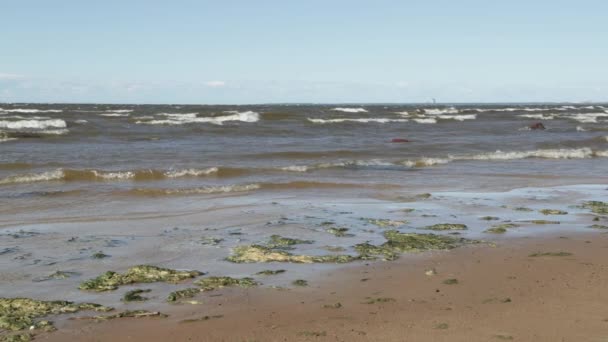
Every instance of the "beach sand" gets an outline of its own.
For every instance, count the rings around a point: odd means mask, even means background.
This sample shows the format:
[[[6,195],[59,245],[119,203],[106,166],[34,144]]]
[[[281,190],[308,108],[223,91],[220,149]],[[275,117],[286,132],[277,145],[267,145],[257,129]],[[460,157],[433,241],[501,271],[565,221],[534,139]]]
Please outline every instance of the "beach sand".
[[[445,252],[433,252],[405,255],[397,261],[360,264],[322,273],[313,279],[308,279],[309,286],[284,289],[261,287],[247,289],[229,288],[199,295],[200,305],[176,305],[159,308],[168,318],[141,318],[113,320],[93,323],[89,320],[65,320],[56,322],[59,331],[35,336],[39,341],[451,341],[608,341],[608,271],[608,234],[591,230],[587,233],[564,233],[499,240],[495,246],[491,244],[472,245]],[[538,253],[571,252],[571,256],[529,256]],[[457,279],[457,284],[445,284],[448,279]]]

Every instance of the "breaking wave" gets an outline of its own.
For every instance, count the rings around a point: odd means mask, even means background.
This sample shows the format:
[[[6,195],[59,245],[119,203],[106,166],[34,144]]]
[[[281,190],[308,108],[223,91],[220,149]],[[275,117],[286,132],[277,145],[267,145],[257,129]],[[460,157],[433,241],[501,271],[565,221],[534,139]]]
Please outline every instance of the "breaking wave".
[[[59,113],[63,112],[63,110],[49,109],[50,110],[32,109],[18,109],[20,108],[14,109],[6,109],[0,108],[0,111],[11,113]]]
[[[363,113],[368,112],[366,109],[362,108],[350,108],[339,107],[331,109],[333,111],[337,111],[351,113]]]
[[[142,120],[136,121],[136,124],[167,125],[181,125],[193,123],[209,123],[217,125],[223,125],[224,122],[229,122],[233,121],[253,123],[259,121],[259,113],[251,111],[240,112],[231,111],[231,115],[218,116],[214,117],[198,117],[196,113],[161,113],[157,115],[168,117],[165,119],[160,119],[145,121]]]
[[[47,120],[20,120],[16,121],[0,120],[0,128],[11,129],[15,130],[24,129],[36,129],[59,128],[66,128],[67,126],[66,121],[59,119],[51,119]]]
[[[408,122],[408,119],[402,119],[380,118],[361,118],[357,119],[353,118],[326,119],[311,118],[306,119],[311,122],[316,124],[339,123],[349,122],[360,123],[379,123],[402,122]]]

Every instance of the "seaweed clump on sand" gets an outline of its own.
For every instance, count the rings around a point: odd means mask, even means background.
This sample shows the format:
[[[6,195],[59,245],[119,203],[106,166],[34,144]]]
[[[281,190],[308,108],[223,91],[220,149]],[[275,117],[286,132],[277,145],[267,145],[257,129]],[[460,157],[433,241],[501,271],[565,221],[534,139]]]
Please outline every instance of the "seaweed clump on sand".
[[[201,287],[202,291],[210,291],[224,287],[235,286],[247,288],[257,286],[258,284],[254,279],[246,277],[247,278],[235,278],[223,276],[219,277],[216,276],[204,278],[197,280],[194,284]]]
[[[568,213],[568,212],[560,210],[554,209],[543,209],[538,212],[542,213],[544,215],[567,215]]]
[[[604,225],[596,224],[592,224],[594,225],[589,226],[589,228],[596,229],[601,229],[603,230],[608,229],[608,226]]]
[[[381,257],[385,260],[394,260],[398,258],[400,253],[411,252],[417,252],[429,250],[447,250],[452,249],[467,243],[475,243],[478,241],[449,236],[430,234],[406,233],[401,233],[395,230],[384,231],[384,237],[388,240],[381,245],[374,245],[367,243],[357,244],[354,249],[360,254],[360,258],[365,260],[374,259]]]
[[[399,221],[387,219],[382,219],[364,218],[365,221],[371,224],[373,224],[381,228],[395,227],[399,227],[404,225],[407,224],[407,221]]]
[[[467,230],[468,228],[466,225],[462,224],[457,224],[444,223],[440,224],[437,224],[429,226],[427,226],[421,229],[428,230],[440,231],[455,230]]]
[[[50,321],[36,319],[50,315],[72,313],[84,310],[104,311],[109,311],[113,309],[102,305],[91,303],[75,303],[67,301],[44,301],[25,298],[0,298],[0,330],[14,331],[27,330],[25,329],[34,330],[39,329],[48,331],[55,329]]]
[[[266,244],[269,248],[282,249],[290,249],[292,245],[303,244],[311,244],[315,241],[297,239],[284,237],[277,235],[272,235],[269,242]]]
[[[186,289],[180,290],[172,292],[171,292],[167,298],[168,303],[169,302],[175,302],[181,299],[190,298],[194,297],[195,296],[202,291],[201,289],[197,288],[188,288]]]
[[[149,299],[146,297],[141,296],[141,294],[151,292],[151,289],[136,289],[126,292],[125,294],[121,300],[124,302],[130,302],[145,301]]]
[[[331,227],[333,228],[329,228],[325,231],[337,237],[353,237],[354,235],[355,234],[346,233],[350,230],[348,228],[338,227]]]
[[[509,223],[505,223],[507,224],[502,224],[493,226],[490,228],[484,231],[484,233],[502,234],[507,232],[508,229],[518,227],[518,225]]]
[[[123,285],[139,283],[165,282],[176,283],[186,279],[193,278],[203,274],[198,271],[181,271],[147,265],[140,265],[129,268],[124,274],[109,271],[93,279],[88,280],[82,283],[78,288],[82,290],[88,290],[100,292],[114,290]]]
[[[87,319],[102,320],[106,320],[122,318],[134,318],[155,317],[159,317],[164,318],[169,316],[159,312],[154,311],[140,310],[129,310],[110,315],[103,315],[88,317],[79,317],[75,319]]]
[[[593,213],[600,214],[608,214],[608,203],[599,201],[588,201],[583,203],[581,207],[586,209],[590,209]]]
[[[553,257],[557,257],[572,256],[573,254],[569,252],[565,252],[561,251],[559,252],[540,252],[534,253],[529,255],[529,257],[542,257],[546,256]]]
[[[256,273],[256,275],[265,275],[263,276],[277,275],[286,272],[286,270],[280,269],[278,270],[264,270]]]
[[[234,248],[233,254],[225,259],[231,262],[238,263],[272,262],[310,263],[345,263],[350,262],[356,259],[355,257],[348,255],[324,255],[320,256],[304,255],[297,255],[281,250],[275,250],[266,246],[258,245],[245,245]]]

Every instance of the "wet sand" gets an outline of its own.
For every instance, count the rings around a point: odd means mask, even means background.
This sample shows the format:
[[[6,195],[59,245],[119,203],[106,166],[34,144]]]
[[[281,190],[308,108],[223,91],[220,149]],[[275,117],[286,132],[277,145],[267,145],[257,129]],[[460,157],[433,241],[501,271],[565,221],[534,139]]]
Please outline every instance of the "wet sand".
[[[488,244],[463,247],[447,252],[430,252],[403,256],[398,261],[360,264],[321,273],[308,281],[310,286],[285,289],[262,287],[247,289],[229,288],[199,295],[200,305],[163,306],[158,309],[169,314],[168,318],[121,319],[101,322],[73,320],[56,321],[58,332],[36,336],[41,341],[329,341],[608,341],[608,271],[608,235],[598,230],[580,233],[560,232],[556,234],[498,240],[496,247]],[[539,252],[567,252],[573,254],[564,256],[529,256]],[[447,279],[457,279],[457,284],[444,284]],[[426,275],[431,268],[436,274]]]

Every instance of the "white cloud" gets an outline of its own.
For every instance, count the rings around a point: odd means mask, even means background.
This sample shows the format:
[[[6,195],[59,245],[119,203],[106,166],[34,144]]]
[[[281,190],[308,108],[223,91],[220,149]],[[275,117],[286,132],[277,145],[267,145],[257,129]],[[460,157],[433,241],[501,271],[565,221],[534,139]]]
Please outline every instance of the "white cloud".
[[[25,77],[22,75],[6,73],[0,73],[0,80],[17,80],[22,79]]]
[[[206,86],[211,87],[224,87],[226,84],[226,82],[222,81],[209,81],[205,83]]]

